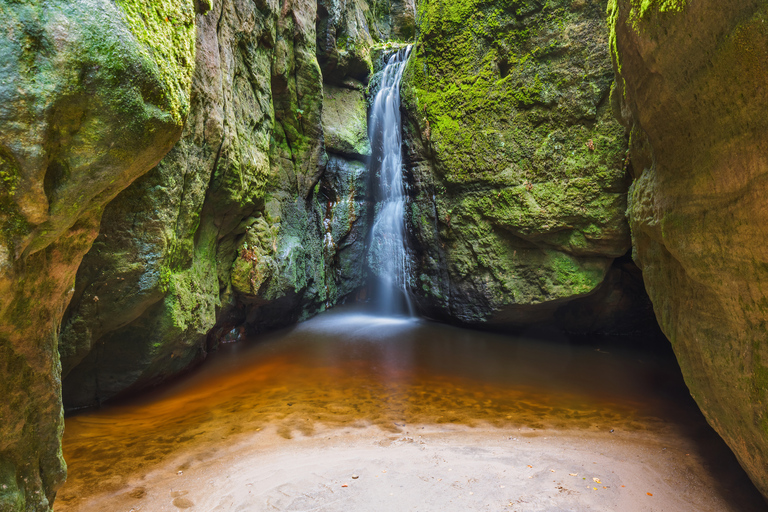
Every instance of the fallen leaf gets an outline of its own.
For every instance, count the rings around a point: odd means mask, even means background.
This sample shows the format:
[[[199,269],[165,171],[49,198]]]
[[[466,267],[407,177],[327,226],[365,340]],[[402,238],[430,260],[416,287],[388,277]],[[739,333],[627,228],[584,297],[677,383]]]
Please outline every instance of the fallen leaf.
[[[621,485],[622,488],[626,487],[624,486],[626,485]]]
[[[596,483],[601,483],[600,479],[595,477],[593,477],[593,481]]]
[[[527,465],[528,468],[532,468],[534,466],[530,465]]]
[[[342,487],[344,487],[344,488],[348,487],[348,484],[342,484],[341,488]]]
[[[653,494],[649,492],[645,493],[649,496],[653,496]]]
[[[603,489],[607,489],[607,486],[603,486]]]
[[[556,471],[554,469],[550,469],[550,472],[554,473]]]
[[[593,487],[593,490],[597,491],[597,488],[595,487]]]
[[[569,473],[570,476],[578,476],[578,473]]]

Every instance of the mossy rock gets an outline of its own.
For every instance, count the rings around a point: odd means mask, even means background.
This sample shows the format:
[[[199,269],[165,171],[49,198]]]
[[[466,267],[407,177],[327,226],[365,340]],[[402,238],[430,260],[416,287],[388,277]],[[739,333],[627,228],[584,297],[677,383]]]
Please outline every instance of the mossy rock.
[[[628,178],[624,160],[627,143],[623,128],[613,119],[608,101],[613,77],[608,45],[609,33],[605,23],[605,2],[464,0],[460,1],[427,0],[419,4],[420,35],[405,73],[403,88],[407,153],[410,163],[413,203],[407,220],[414,242],[418,278],[411,285],[421,307],[431,315],[471,323],[526,323],[546,318],[567,301],[590,294],[600,285],[614,258],[625,254],[629,246],[629,230],[625,217]]]
[[[347,156],[351,158],[363,159],[371,155],[371,149],[368,137],[367,106],[362,89],[362,83],[359,88],[337,87],[330,85],[324,85],[323,104],[323,129],[327,151]]]
[[[354,225],[362,207],[356,201],[355,190],[366,190],[359,177],[361,162],[356,160],[327,172],[323,143],[325,127],[329,138],[340,130],[348,134],[348,150],[361,160],[367,138],[362,85],[346,75],[340,82],[354,85],[325,97],[315,49],[315,3],[297,4],[282,18],[277,6],[259,13],[254,24],[243,21],[235,1],[216,4],[208,14],[198,16],[197,63],[193,82],[191,111],[181,140],[157,167],[135,182],[106,207],[99,235],[79,270],[60,338],[65,406],[74,408],[98,404],[119,395],[135,392],[169,378],[203,359],[221,338],[232,342],[244,334],[287,325],[327,307],[360,285],[360,277],[342,283],[337,267],[353,272],[356,267],[324,241],[328,227],[345,250],[349,235],[335,225],[347,214]],[[349,120],[347,98],[355,117]],[[341,96],[341,105],[330,104]]]
[[[666,1],[646,2],[614,0],[610,4],[611,41],[618,86],[613,98],[616,114],[631,135],[630,153],[635,180],[630,190],[628,211],[633,237],[634,252],[661,327],[672,344],[687,385],[708,421],[729,445],[760,491],[768,498],[768,365],[767,329],[768,293],[761,284],[768,279],[768,250],[763,242],[768,235],[768,214],[764,199],[768,193],[768,128],[765,77],[768,70],[768,32],[765,25],[768,7],[763,1]]]
[[[154,166],[178,139],[189,109],[189,95],[195,54],[193,1],[163,2],[151,5],[93,0],[71,2],[0,2],[0,56],[0,292],[0,366],[3,376],[0,392],[5,398],[0,407],[0,509],[6,510],[48,511],[66,474],[60,443],[63,426],[59,363],[56,338],[63,312],[72,295],[75,272],[96,235],[103,206],[131,182]]]

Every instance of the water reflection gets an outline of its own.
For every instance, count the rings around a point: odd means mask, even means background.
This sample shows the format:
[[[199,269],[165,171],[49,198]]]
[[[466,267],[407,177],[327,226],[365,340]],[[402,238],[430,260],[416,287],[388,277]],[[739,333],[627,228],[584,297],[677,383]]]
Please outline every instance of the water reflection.
[[[65,505],[97,491],[121,488],[127,478],[190,446],[213,445],[232,435],[274,425],[282,436],[311,435],[318,424],[333,426],[375,425],[395,433],[403,423],[451,423],[584,429],[662,429],[665,424],[682,425],[693,409],[674,365],[619,347],[577,346],[565,340],[535,341],[466,330],[409,318],[380,318],[357,310],[335,310],[297,326],[250,342],[225,346],[198,371],[147,396],[66,419],[64,446],[70,476],[57,501]]]

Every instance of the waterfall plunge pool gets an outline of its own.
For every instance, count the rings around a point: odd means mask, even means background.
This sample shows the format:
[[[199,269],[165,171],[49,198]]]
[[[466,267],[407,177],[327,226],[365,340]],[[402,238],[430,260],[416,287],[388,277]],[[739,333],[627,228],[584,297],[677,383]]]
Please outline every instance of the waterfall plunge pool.
[[[674,510],[763,511],[765,504],[719,438],[710,430],[686,390],[671,352],[626,348],[626,340],[606,339],[577,344],[563,336],[537,340],[463,329],[416,319],[378,316],[358,307],[333,309],[301,324],[248,341],[224,346],[195,371],[147,394],[67,418],[63,447],[70,477],[56,498],[56,512],[80,510],[413,510]],[[378,466],[404,476],[403,488],[363,489],[367,481],[383,487],[386,473],[379,473]]]

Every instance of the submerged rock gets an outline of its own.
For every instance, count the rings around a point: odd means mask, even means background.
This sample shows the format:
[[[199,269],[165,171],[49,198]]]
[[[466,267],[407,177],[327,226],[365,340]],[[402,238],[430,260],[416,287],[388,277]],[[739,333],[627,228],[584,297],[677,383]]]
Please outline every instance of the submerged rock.
[[[194,2],[159,2],[148,10],[144,2],[85,0],[74,2],[3,2],[0,6],[0,176],[0,221],[3,230],[0,239],[0,397],[0,510],[48,511],[66,472],[60,445],[63,421],[57,336],[62,314],[70,299],[76,270],[95,237],[104,205],[135,179],[155,165],[179,138],[189,107],[190,82],[194,63]]]
[[[765,88],[768,69],[768,4],[759,0],[642,2],[611,1],[612,47],[618,80],[613,99],[616,113],[630,132],[634,181],[629,196],[629,215],[633,235],[634,253],[663,331],[670,339],[687,385],[709,422],[726,441],[763,494],[768,497],[768,331],[766,325],[768,298],[768,250],[764,242],[768,236],[768,210],[764,202],[768,194],[768,95]]]
[[[601,285],[613,260],[629,250],[629,230],[625,217],[628,178],[625,166],[626,139],[621,126],[613,119],[608,99],[613,79],[603,1],[512,2],[504,4],[491,0],[460,2],[426,0],[420,4],[420,35],[408,66],[403,86],[407,149],[410,162],[412,204],[408,218],[413,239],[415,275],[411,284],[421,310],[432,316],[473,324],[519,325],[549,319],[567,302],[591,294]]]

